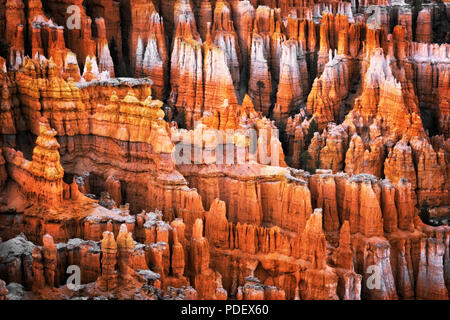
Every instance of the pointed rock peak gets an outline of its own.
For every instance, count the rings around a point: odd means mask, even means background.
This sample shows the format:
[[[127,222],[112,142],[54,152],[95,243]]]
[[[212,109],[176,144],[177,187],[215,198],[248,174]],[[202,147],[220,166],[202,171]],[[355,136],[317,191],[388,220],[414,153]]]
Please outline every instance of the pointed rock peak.
[[[214,212],[215,214],[219,214],[225,216],[226,216],[226,206],[225,202],[221,200],[216,198],[212,203],[210,208],[209,212]]]
[[[254,105],[252,100],[248,94],[246,94],[243,100],[242,107],[247,111],[249,110],[254,111]]]
[[[253,25],[253,32],[254,34],[258,34],[259,33],[258,26],[256,23]]]
[[[172,232],[173,238],[173,245],[180,245],[180,244],[178,233],[175,229],[173,233]]]
[[[132,236],[131,232],[128,232],[128,230],[126,224],[122,224],[120,227],[119,233],[117,237],[117,244],[119,248],[127,250],[133,249],[135,245]]]
[[[0,57],[0,70],[1,72],[5,73],[7,72],[6,61],[4,58]]]
[[[84,77],[84,73],[88,72],[92,72],[94,75],[98,75],[99,71],[98,70],[97,60],[95,56],[87,56],[86,59],[83,75]]]
[[[365,80],[366,85],[376,86],[380,86],[381,83],[386,80],[392,80],[393,76],[391,68],[389,64],[389,59],[385,58],[382,48],[375,48],[372,53],[370,57],[370,63],[366,73]]]
[[[47,118],[43,117],[41,117],[39,121],[40,135],[41,136],[45,136],[52,137],[56,136],[57,133],[56,130],[52,129],[49,124]]]
[[[128,233],[128,230],[126,224],[121,224],[119,231],[119,234],[123,234]]]
[[[144,49],[144,46],[143,41],[141,36],[139,36],[138,39],[137,47],[136,51],[142,53]]]

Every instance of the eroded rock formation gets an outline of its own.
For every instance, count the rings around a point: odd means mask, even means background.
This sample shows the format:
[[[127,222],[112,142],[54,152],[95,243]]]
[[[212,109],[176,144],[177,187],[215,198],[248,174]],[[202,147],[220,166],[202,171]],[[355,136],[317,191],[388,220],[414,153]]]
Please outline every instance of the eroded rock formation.
[[[441,27],[449,6],[436,2],[391,4],[385,1],[342,2],[312,1],[106,0],[0,0],[0,300],[10,299],[262,299],[345,299],[449,299],[449,238],[448,215],[450,182],[449,103],[449,33]],[[365,12],[372,5],[379,5],[378,20]],[[79,269],[81,286],[74,282],[70,272]]]

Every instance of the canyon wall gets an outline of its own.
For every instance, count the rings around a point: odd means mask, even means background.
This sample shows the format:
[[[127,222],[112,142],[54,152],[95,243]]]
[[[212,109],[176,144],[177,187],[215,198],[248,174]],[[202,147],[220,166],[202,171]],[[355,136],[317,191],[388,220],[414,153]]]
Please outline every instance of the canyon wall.
[[[345,300],[448,299],[450,284],[449,225],[450,188],[449,97],[449,34],[442,26],[449,4],[434,3],[392,5],[382,1],[362,2],[296,1],[80,0],[0,0],[0,300],[12,298],[13,287],[21,287],[23,299],[109,298],[114,299],[260,299]],[[73,288],[67,269],[76,266],[80,267],[82,288]],[[372,5],[379,5],[378,20],[365,11]]]

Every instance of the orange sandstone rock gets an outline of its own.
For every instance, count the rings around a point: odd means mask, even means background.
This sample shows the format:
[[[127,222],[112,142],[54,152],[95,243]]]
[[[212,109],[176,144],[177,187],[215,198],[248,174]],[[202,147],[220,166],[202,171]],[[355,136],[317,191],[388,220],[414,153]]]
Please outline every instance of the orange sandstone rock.
[[[418,42],[429,43],[431,43],[432,37],[432,25],[431,16],[430,12],[426,9],[424,8],[418,13],[416,25],[421,26],[418,28],[416,28],[415,40]]]
[[[308,82],[306,81],[302,81],[301,75],[308,72],[304,69],[300,71],[300,67],[297,58],[299,55],[303,55],[303,52],[298,47],[296,42],[290,39],[289,41],[283,42],[281,46],[280,71],[278,90],[277,95],[277,101],[274,110],[274,115],[280,125],[284,124],[291,113],[296,111],[306,94],[304,93],[308,88],[303,86]]]
[[[6,149],[6,158],[8,162],[8,175],[19,184],[20,188],[32,199],[43,205],[55,205],[63,199],[63,179],[64,171],[60,163],[60,156],[58,151],[59,145],[55,137],[56,131],[50,128],[45,119],[41,119],[40,128],[40,135],[36,141],[36,146],[33,151],[33,161],[24,160],[23,154],[12,149]]]
[[[263,115],[268,115],[271,104],[272,84],[270,72],[268,64],[269,58],[269,54],[266,50],[263,37],[258,34],[254,33],[252,40],[250,59],[250,69],[249,90],[249,94],[255,106],[255,110],[258,112],[262,112]]]
[[[313,300],[328,299],[337,300],[338,297],[336,293],[338,278],[336,272],[326,264],[326,242],[324,234],[322,230],[322,213],[320,209],[316,209],[309,219],[302,235],[302,257],[311,263],[310,268],[300,274],[300,290],[302,299]],[[325,282],[325,286],[321,285]]]

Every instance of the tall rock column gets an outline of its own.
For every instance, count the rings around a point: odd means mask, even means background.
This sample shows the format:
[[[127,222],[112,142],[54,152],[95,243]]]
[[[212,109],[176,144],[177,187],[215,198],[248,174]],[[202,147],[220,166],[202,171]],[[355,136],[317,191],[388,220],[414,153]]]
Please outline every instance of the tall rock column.
[[[326,259],[326,240],[322,228],[322,210],[317,208],[308,220],[301,238],[301,243],[300,252],[303,259],[310,262],[310,266],[304,271],[300,272],[300,280],[299,287],[301,298],[305,300],[338,300],[336,292],[338,283],[338,277],[334,269],[330,268],[327,264]]]
[[[205,235],[211,245],[215,247],[222,248],[227,248],[230,246],[229,239],[229,231],[230,227],[226,215],[226,207],[225,202],[215,199],[211,205],[209,211],[206,215],[205,230]]]
[[[281,32],[281,23],[277,20],[276,25],[275,32],[272,33],[270,37],[270,65],[272,81],[272,88],[275,94],[278,90],[278,86],[280,78],[280,66],[282,54],[282,45],[287,39],[285,34]]]
[[[407,32],[406,33],[406,40],[408,41],[412,41],[413,39],[412,18],[412,12],[411,8],[406,7],[404,8],[400,8],[398,11],[398,25],[404,26]]]
[[[105,20],[102,18],[95,18],[95,22],[97,30],[97,53],[99,72],[107,71],[110,77],[114,77],[115,75],[114,67],[114,63],[110,53],[110,50],[108,45],[108,41],[106,35],[106,31]]]
[[[197,27],[199,33],[203,41],[206,41],[206,37],[208,30],[208,23],[212,25],[213,19],[213,8],[210,0],[201,0],[201,2],[200,7],[198,12]]]
[[[35,201],[41,205],[49,206],[59,204],[63,198],[63,181],[64,171],[60,162],[59,145],[55,137],[56,131],[50,128],[46,119],[41,117],[40,126],[40,134],[36,140],[36,146],[33,150],[33,161],[24,160],[23,154],[12,149],[7,148],[5,154],[8,165],[7,164],[8,175],[18,184],[20,189],[28,196],[30,200]]]
[[[149,33],[149,22],[151,16],[156,10],[152,1],[134,0],[120,0],[121,24],[123,38],[122,42],[125,49],[123,52],[124,57],[128,59],[129,65],[127,75],[130,76],[134,75],[136,70],[136,62],[138,58],[137,56],[139,52],[139,39],[145,43],[148,41],[147,37]]]
[[[377,138],[371,142],[368,150],[359,135],[355,133],[351,138],[350,143],[345,156],[345,172],[351,174],[367,173],[378,177],[382,177],[382,170],[384,159],[384,146],[381,138]]]
[[[414,167],[413,157],[411,148],[408,144],[406,137],[403,137],[394,147],[389,153],[385,161],[384,167],[384,173],[386,177],[396,184],[400,179],[405,178],[411,183],[413,189],[415,189],[417,185],[416,175]]]
[[[97,280],[100,288],[105,291],[109,291],[115,289],[117,285],[117,274],[116,270],[117,258],[117,244],[114,238],[114,234],[108,230],[103,233],[103,238],[101,242],[102,258],[101,263],[102,267],[102,271],[101,277]]]
[[[252,5],[248,0],[242,1],[232,1],[232,8],[234,20],[234,24],[236,28],[236,32],[238,36],[239,44],[240,49],[242,57],[242,66],[240,74],[241,84],[241,91],[247,92],[247,86],[249,78],[250,64],[250,60],[252,41],[253,22],[255,18],[255,9]]]
[[[335,255],[336,272],[337,272],[339,278],[337,292],[340,298],[344,300],[361,300],[361,284],[362,276],[354,271],[354,253],[351,245],[349,221],[345,221],[342,226],[340,231],[339,246],[336,250]]]
[[[416,42],[429,43],[433,42],[432,41],[432,22],[431,15],[429,11],[429,10],[424,8],[418,13],[416,25],[416,36],[415,38]]]
[[[297,59],[299,53],[299,49],[296,41],[292,40],[287,41],[282,43],[281,47],[282,53],[281,53],[279,81],[276,104],[274,110],[274,116],[280,126],[284,127],[288,117],[299,108],[301,102],[304,96],[304,92],[307,88],[302,87],[299,65]]]
[[[268,116],[271,105],[272,84],[268,61],[269,54],[265,48],[264,38],[260,35],[254,32],[252,41],[250,63],[249,94],[255,106],[255,110],[258,112],[262,112],[263,115]]]
[[[318,55],[317,66],[317,76],[321,75],[324,69],[325,65],[329,60],[329,51],[331,50],[330,39],[330,28],[332,27],[330,17],[333,17],[333,15],[326,12],[322,19],[320,25],[320,43]]]

